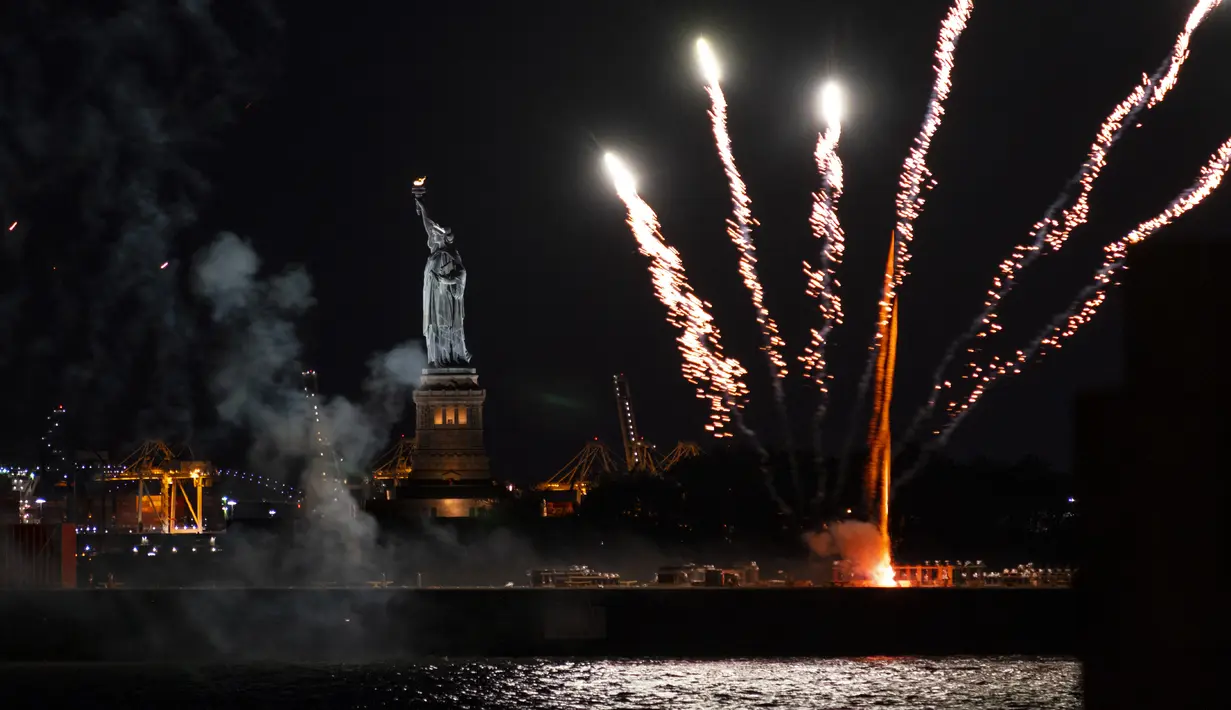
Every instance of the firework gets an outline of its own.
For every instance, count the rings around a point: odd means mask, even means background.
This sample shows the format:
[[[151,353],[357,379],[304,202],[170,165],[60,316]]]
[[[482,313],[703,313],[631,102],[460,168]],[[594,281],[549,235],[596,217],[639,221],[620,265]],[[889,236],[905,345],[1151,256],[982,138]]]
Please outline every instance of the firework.
[[[1177,82],[1180,69],[1188,56],[1191,36],[1211,12],[1220,5],[1221,0],[1200,0],[1191,12],[1184,29],[1176,40],[1173,51],[1152,76],[1146,76],[1104,121],[1084,163],[1065,189],[1047,209],[1042,219],[1032,227],[1031,244],[1015,246],[1013,253],[1000,264],[982,309],[964,333],[948,347],[934,373],[931,393],[925,406],[917,413],[904,438],[911,438],[919,426],[931,418],[941,392],[951,386],[943,379],[948,366],[956,356],[959,347],[970,338],[985,338],[1003,329],[998,322],[997,306],[1016,285],[1017,274],[1040,257],[1060,250],[1074,229],[1086,223],[1089,216],[1089,195],[1105,167],[1108,153],[1142,112],[1160,103]],[[1076,185],[1078,194],[1057,218],[1056,213],[1070,202],[1070,192]],[[978,367],[969,362],[969,375],[976,376]]]
[[[727,221],[727,233],[740,252],[739,271],[745,285],[750,293],[764,342],[762,348],[766,352],[775,380],[775,392],[781,400],[781,386],[777,381],[787,375],[787,365],[780,351],[786,346],[764,303],[764,294],[756,269],[757,260],[755,244],[751,236],[751,228],[758,225],[751,213],[751,203],[746,187],[734,159],[727,124],[727,103],[720,84],[720,66],[706,39],[699,39],[696,46],[698,58],[711,102],[710,116],[715,143],[728,181],[733,210],[733,218]]]
[[[823,459],[822,427],[828,407],[830,376],[825,352],[829,337],[835,327],[841,324],[844,317],[838,282],[835,273],[843,258],[845,250],[845,237],[837,212],[837,204],[843,189],[842,163],[837,153],[840,136],[844,100],[840,86],[831,82],[823,87],[820,97],[820,111],[827,128],[819,134],[814,156],[821,179],[821,186],[813,196],[813,206],[810,223],[814,236],[821,244],[819,268],[814,268],[806,261],[802,264],[807,281],[806,295],[817,299],[822,322],[820,329],[811,329],[811,342],[799,359],[804,365],[804,374],[815,382],[820,392],[817,408],[813,417],[813,455],[818,477],[815,495],[819,499],[824,496],[828,486],[828,478]]]
[[[813,206],[810,222],[814,237],[821,243],[819,267],[815,268],[805,261],[803,265],[807,283],[806,292],[809,297],[816,298],[823,322],[821,328],[811,330],[811,344],[799,358],[804,366],[804,371],[821,389],[821,402],[818,408],[817,419],[822,419],[828,398],[828,382],[830,378],[825,357],[825,347],[832,329],[842,323],[844,315],[835,270],[841,264],[845,250],[844,234],[837,212],[837,205],[843,190],[842,163],[836,152],[841,135],[842,94],[839,87],[832,83],[826,85],[821,94],[821,108],[827,127],[818,137],[815,156],[818,172],[821,176],[821,186],[813,196]]]
[[[898,327],[898,297],[886,295],[879,304],[880,315],[879,320],[884,325],[878,329],[877,338],[879,343],[875,372],[875,394],[868,432],[869,456],[865,471],[865,498],[869,512],[875,516],[878,535],[877,559],[873,568],[872,581],[878,586],[895,586],[888,526],[892,453],[892,442],[890,424],[890,413],[892,401]],[[891,283],[895,277],[896,245],[891,238],[884,277],[884,295],[891,292]]]
[[[925,200],[923,193],[924,181],[931,176],[926,160],[932,139],[939,128],[944,114],[944,103],[950,92],[957,43],[973,11],[973,0],[955,0],[941,25],[935,53],[935,79],[921,130],[905,160],[899,180],[899,191],[895,200],[897,218],[894,231],[895,245],[894,250],[895,276],[888,284],[888,293],[882,294],[882,301],[890,301],[906,277],[910,243],[913,239],[913,224],[924,208]],[[852,421],[841,458],[844,466],[849,457],[856,433],[855,423],[871,382],[880,338],[876,337],[869,347],[869,356],[859,383],[852,413]],[[881,319],[877,324],[877,334],[888,324],[882,319],[888,315],[882,308]],[[844,478],[845,468],[839,478]]]
[[[685,379],[696,387],[696,395],[710,404],[710,422],[705,428],[716,436],[731,436],[725,429],[731,422],[732,412],[741,407],[748,393],[743,377],[747,373],[737,360],[723,355],[720,334],[709,312],[710,305],[696,296],[688,282],[680,254],[664,242],[656,214],[638,194],[632,174],[618,157],[609,153],[604,159],[618,194],[628,210],[627,223],[638,243],[640,252],[651,259],[650,270],[656,295],[667,308],[669,322],[680,330],[677,341],[683,360],[682,369]]]
[[[1064,340],[1076,334],[1080,328],[1091,320],[1105,301],[1114,276],[1125,266],[1128,247],[1145,240],[1200,204],[1219,187],[1231,164],[1231,139],[1227,139],[1211,157],[1195,182],[1178,196],[1159,214],[1141,224],[1122,238],[1105,247],[1105,258],[1092,283],[1085,288],[1067,310],[1058,315],[1025,349],[1008,358],[994,357],[989,365],[973,368],[977,374],[976,386],[964,402],[951,402],[948,408],[953,418],[939,433],[938,446],[946,443],[953,431],[994,383],[1006,375],[1019,374],[1026,363],[1037,354],[1041,356],[1053,349],[1060,349]]]
[[[715,144],[727,178],[733,210],[733,218],[727,220],[727,233],[739,251],[739,273],[750,294],[763,341],[762,346],[769,364],[775,407],[789,451],[795,449],[781,380],[787,375],[787,365],[782,354],[785,344],[764,302],[764,292],[757,273],[756,247],[751,235],[752,227],[758,225],[751,213],[751,202],[734,158],[727,123],[727,104],[720,82],[721,67],[706,39],[698,39],[696,46],[700,66],[711,102],[710,115]],[[800,494],[800,480],[795,458],[791,457],[789,461],[795,493]]]
[[[957,43],[973,11],[973,0],[956,0],[942,23],[936,53],[936,76],[921,131],[905,160],[899,182],[899,191],[895,201],[897,212],[897,222],[895,228],[895,274],[892,286],[894,290],[902,284],[907,274],[906,266],[910,259],[909,247],[913,237],[913,224],[924,208],[925,200],[923,193],[924,181],[932,176],[926,161],[931,142],[943,119],[944,105],[952,86],[952,74]],[[934,186],[934,180],[928,186]]]
[[[1185,28],[1177,40],[1165,74],[1157,81],[1154,96],[1150,99],[1149,107],[1153,108],[1156,104],[1164,100],[1165,96],[1176,84],[1179,71],[1189,52],[1190,37],[1211,12],[1219,6],[1222,0],[1198,0],[1186,23]]]

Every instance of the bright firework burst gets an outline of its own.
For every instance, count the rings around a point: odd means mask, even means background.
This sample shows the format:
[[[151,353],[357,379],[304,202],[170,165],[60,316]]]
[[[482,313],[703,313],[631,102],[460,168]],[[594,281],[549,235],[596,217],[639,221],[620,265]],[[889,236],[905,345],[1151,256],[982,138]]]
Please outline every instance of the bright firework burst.
[[[606,162],[628,211],[628,221],[643,253],[651,258],[651,271],[657,295],[668,308],[668,319],[679,328],[684,376],[697,387],[697,396],[710,402],[712,423],[706,427],[718,436],[729,436],[724,427],[731,423],[755,442],[755,434],[743,424],[740,409],[749,393],[743,381],[746,372],[737,360],[723,356],[719,335],[709,311],[710,305],[697,298],[688,284],[678,252],[664,244],[656,215],[638,195],[630,172],[612,155]],[[956,45],[973,11],[973,0],[955,0],[941,26],[936,52],[935,81],[922,128],[904,163],[895,202],[896,216],[877,326],[867,370],[858,390],[861,401],[876,371],[876,447],[883,453],[868,484],[887,489],[889,461],[888,412],[894,355],[890,332],[896,331],[897,291],[906,278],[914,224],[925,206],[924,191],[934,185],[927,164],[928,150],[944,116],[944,103],[950,91]],[[1070,206],[1055,216],[1071,199],[1063,194],[1034,228],[1034,246],[1020,247],[1004,262],[974,332],[981,337],[999,331],[993,307],[1012,288],[1017,272],[1043,252],[1059,251],[1071,233],[1088,219],[1088,195],[1105,165],[1107,153],[1139,113],[1158,104],[1175,85],[1193,33],[1222,0],[1199,0],[1166,63],[1132,92],[1103,123],[1086,162],[1070,184],[1079,188]],[[971,365],[976,388],[964,404],[950,403],[952,419],[934,443],[941,444],[998,377],[1017,373],[1033,355],[1057,348],[1095,315],[1115,274],[1124,266],[1127,247],[1145,239],[1197,205],[1217,188],[1231,163],[1231,139],[1211,159],[1198,180],[1163,212],[1107,248],[1107,258],[1091,286],[1024,350],[1012,358],[994,357],[987,366]],[[815,159],[824,180],[815,198],[811,223],[815,236],[823,241],[819,268],[805,264],[809,296],[816,298],[825,321],[800,359],[807,374],[821,386],[822,402],[829,391],[824,349],[830,330],[844,318],[835,272],[843,257],[844,240],[835,205],[842,192],[842,167],[836,151],[841,128],[839,118],[830,113],[826,131],[819,137]],[[728,234],[740,252],[740,273],[751,294],[780,401],[780,380],[787,372],[780,352],[784,344],[766,308],[756,269],[756,251],[750,234],[754,221],[746,188],[734,163],[727,127],[726,102],[719,83],[720,67],[708,44],[701,40],[697,47],[710,98],[714,137],[728,180],[735,217],[728,221]],[[879,499],[884,551],[879,582],[893,583],[887,532],[888,490],[882,490]]]
[[[1011,358],[994,357],[991,364],[977,368],[977,385],[963,403],[951,402],[948,408],[954,418],[939,433],[938,444],[943,445],[956,427],[993,384],[1002,376],[1020,373],[1022,367],[1036,354],[1043,355],[1051,349],[1061,349],[1063,340],[1076,334],[1080,328],[1091,320],[1105,300],[1114,275],[1125,266],[1128,247],[1145,240],[1200,204],[1219,187],[1231,164],[1231,138],[1212,155],[1196,182],[1174,199],[1160,214],[1142,223],[1124,237],[1105,247],[1105,262],[1096,273],[1093,283],[1087,286],[1068,309],[1056,317],[1024,350],[1020,350]]]
[[[698,58],[711,102],[710,116],[715,143],[728,181],[733,210],[733,219],[727,221],[727,233],[740,252],[739,269],[743,281],[750,294],[764,341],[763,348],[767,355],[774,377],[775,393],[781,402],[781,387],[777,380],[787,376],[786,362],[781,353],[786,344],[779,334],[778,328],[764,304],[764,294],[756,269],[757,260],[756,247],[750,232],[757,223],[751,214],[751,200],[734,159],[727,124],[727,103],[720,84],[720,66],[714,53],[705,39],[698,39],[696,46]]]
[[[1066,188],[1048,208],[1042,219],[1032,227],[1031,244],[1015,246],[1013,253],[999,265],[999,273],[994,279],[982,309],[964,333],[948,347],[933,375],[932,389],[928,401],[915,417],[903,438],[910,439],[919,426],[931,418],[941,392],[951,386],[943,377],[962,343],[972,338],[985,338],[1001,330],[997,310],[999,304],[1015,287],[1017,274],[1040,257],[1060,250],[1074,229],[1086,223],[1089,216],[1089,195],[1105,167],[1108,153],[1143,111],[1160,103],[1177,82],[1180,70],[1188,55],[1191,36],[1211,12],[1220,5],[1221,0],[1198,0],[1174,46],[1173,51],[1152,76],[1146,76],[1104,121],[1083,165],[1067,185],[1080,187],[1076,198],[1057,218],[1056,213],[1070,201],[1070,188]],[[979,368],[973,362],[967,364],[969,376],[977,376]]]
[[[683,358],[682,370],[687,381],[697,387],[696,395],[710,403],[710,422],[705,428],[718,436],[731,436],[725,429],[749,393],[743,379],[746,372],[737,360],[723,356],[720,334],[708,310],[711,305],[697,298],[687,279],[679,252],[665,244],[656,214],[637,192],[634,178],[629,170],[617,156],[608,152],[604,159],[618,194],[628,210],[627,223],[638,243],[640,252],[651,259],[650,270],[656,294],[668,311],[668,321],[681,330],[677,342]]]

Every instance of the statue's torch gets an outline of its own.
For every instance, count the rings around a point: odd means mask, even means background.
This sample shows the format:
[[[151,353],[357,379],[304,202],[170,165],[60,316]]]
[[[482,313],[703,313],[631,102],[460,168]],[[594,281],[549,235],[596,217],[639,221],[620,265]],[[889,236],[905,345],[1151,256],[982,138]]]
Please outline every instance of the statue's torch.
[[[412,193],[417,200],[422,198],[425,194],[426,190],[425,183],[427,178],[425,177],[420,177],[414,180],[412,186]]]

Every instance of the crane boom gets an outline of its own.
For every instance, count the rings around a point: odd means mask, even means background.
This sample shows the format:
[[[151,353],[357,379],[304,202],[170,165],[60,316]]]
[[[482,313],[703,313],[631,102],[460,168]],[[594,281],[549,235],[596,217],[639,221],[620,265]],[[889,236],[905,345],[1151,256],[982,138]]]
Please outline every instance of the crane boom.
[[[639,439],[634,415],[631,406],[631,398],[628,383],[623,373],[613,376],[618,419],[623,443],[626,466],[631,471],[636,470],[639,464],[637,443]]]
[[[621,372],[613,377],[618,416],[624,448],[625,462],[628,471],[644,471],[655,472],[657,467],[649,445],[643,440],[638,431],[631,403],[631,397],[627,380]]]

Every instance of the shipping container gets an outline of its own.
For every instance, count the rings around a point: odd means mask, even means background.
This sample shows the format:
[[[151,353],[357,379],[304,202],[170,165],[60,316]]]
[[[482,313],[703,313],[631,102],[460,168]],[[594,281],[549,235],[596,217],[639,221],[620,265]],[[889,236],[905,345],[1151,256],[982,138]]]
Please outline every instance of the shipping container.
[[[0,525],[0,588],[36,588],[75,587],[77,555],[75,529],[73,525],[62,524],[52,525],[17,525]]]

